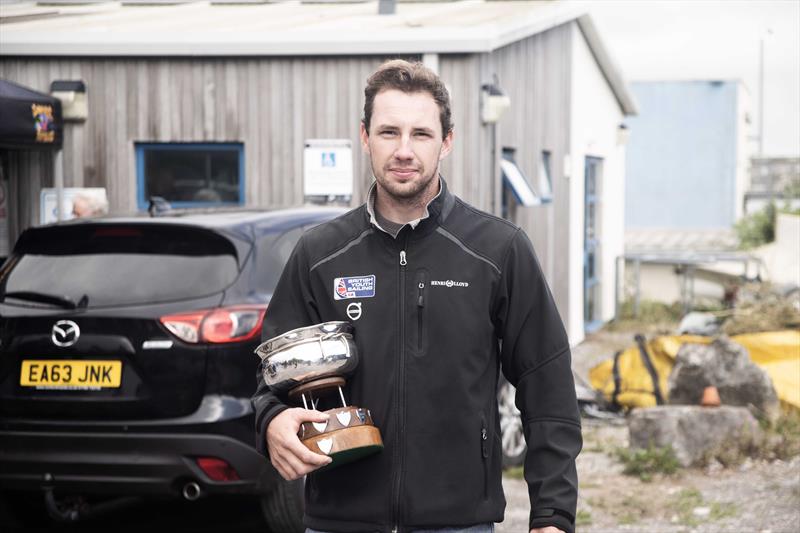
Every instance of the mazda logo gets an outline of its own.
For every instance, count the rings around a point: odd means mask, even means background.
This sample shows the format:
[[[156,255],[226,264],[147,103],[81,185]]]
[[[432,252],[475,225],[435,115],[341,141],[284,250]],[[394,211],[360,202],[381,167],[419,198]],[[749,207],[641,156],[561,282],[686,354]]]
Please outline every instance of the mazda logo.
[[[68,347],[74,345],[80,337],[80,329],[76,323],[70,320],[60,320],[53,326],[51,338],[55,345],[61,347]]]

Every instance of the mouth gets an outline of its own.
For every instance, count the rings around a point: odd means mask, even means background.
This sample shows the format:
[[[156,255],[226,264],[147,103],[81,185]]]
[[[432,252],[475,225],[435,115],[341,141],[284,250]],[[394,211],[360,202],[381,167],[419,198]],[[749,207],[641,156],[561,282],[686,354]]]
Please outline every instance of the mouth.
[[[399,177],[403,178],[407,178],[412,176],[418,172],[415,168],[390,168],[389,171],[393,174]]]

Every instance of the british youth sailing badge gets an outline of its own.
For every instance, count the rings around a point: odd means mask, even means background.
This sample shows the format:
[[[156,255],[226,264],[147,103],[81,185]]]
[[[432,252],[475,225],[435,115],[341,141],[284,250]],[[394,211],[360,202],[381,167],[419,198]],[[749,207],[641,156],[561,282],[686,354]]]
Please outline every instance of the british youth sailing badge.
[[[333,288],[334,299],[339,300],[359,298],[367,298],[375,296],[375,291],[376,279],[375,275],[366,275],[362,276],[340,277],[334,279]]]

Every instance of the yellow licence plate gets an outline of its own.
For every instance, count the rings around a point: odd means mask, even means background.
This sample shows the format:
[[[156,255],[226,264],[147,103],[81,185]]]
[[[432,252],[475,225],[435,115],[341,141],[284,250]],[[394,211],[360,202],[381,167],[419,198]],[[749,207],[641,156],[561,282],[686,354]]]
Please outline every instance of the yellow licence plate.
[[[122,362],[110,360],[23,360],[20,375],[20,386],[55,389],[87,389],[116,388],[120,387],[122,368]]]

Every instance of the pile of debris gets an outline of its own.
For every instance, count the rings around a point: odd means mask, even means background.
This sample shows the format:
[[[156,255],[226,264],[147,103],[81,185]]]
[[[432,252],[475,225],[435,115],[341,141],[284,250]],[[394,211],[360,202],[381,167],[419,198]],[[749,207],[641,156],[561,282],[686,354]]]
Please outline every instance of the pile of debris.
[[[752,362],[745,348],[723,336],[706,345],[687,343],[680,348],[672,371],[669,376],[668,405],[634,410],[629,419],[630,442],[632,448],[671,447],[681,466],[701,466],[714,459],[727,463],[731,457],[746,457],[761,447],[765,436],[756,418],[773,421],[780,415],[779,401],[771,379],[766,372]]]
[[[721,324],[721,331],[729,335],[788,329],[795,329],[800,327],[800,287],[783,289],[764,283],[760,284],[748,284],[739,289],[736,300],[736,305]]]
[[[683,317],[677,335],[662,335],[647,339],[641,334],[635,335],[635,345],[616,353],[613,358],[592,368],[589,375],[592,387],[601,394],[611,410],[628,412],[631,449],[671,448],[682,466],[699,466],[715,460],[725,465],[730,457],[746,457],[763,450],[770,437],[762,428],[774,426],[783,409],[800,416],[800,288],[781,288],[765,283],[754,283],[738,287],[727,303],[736,303],[732,309],[706,313],[692,312]]]

